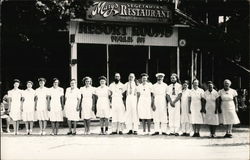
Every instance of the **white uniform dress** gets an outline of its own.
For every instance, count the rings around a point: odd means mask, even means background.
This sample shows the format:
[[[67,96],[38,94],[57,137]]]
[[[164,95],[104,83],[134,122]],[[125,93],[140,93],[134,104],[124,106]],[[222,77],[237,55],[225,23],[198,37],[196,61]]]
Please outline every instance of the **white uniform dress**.
[[[63,114],[61,105],[61,101],[60,99],[62,95],[63,97],[64,93],[63,88],[59,87],[57,88],[51,87],[49,90],[49,96],[51,96],[50,107],[49,115],[50,121],[54,122],[58,122],[63,121]]]
[[[222,115],[223,123],[224,125],[233,124],[239,124],[240,122],[238,117],[236,113],[235,106],[235,104],[233,100],[234,97],[238,95],[237,94],[236,90],[230,88],[228,91],[226,91],[223,89],[218,92],[220,96],[222,101],[221,104]]]
[[[153,119],[155,127],[155,131],[159,132],[160,126],[160,122],[161,124],[162,133],[163,132],[167,133],[166,132],[168,119],[167,114],[167,100],[166,102],[167,87],[168,87],[166,83],[162,82],[161,84],[157,83],[154,84],[152,88],[153,93],[154,97],[154,102],[156,109],[157,110],[153,111]]]
[[[68,120],[73,121],[79,121],[80,117],[79,116],[79,111],[77,111],[77,107],[78,101],[78,99],[80,103],[81,95],[80,90],[77,88],[71,89],[70,87],[66,89],[65,97],[66,99],[65,106],[64,111],[65,109],[65,116]]]
[[[124,92],[125,90],[127,95],[126,100],[126,106],[125,119],[126,127],[128,130],[132,130],[133,129],[134,131],[138,131],[139,124],[139,119],[137,105],[137,91],[136,89],[137,87],[134,81],[130,82],[125,83],[124,88]]]
[[[111,106],[112,106],[111,114],[112,116],[112,122],[118,122],[122,123],[125,122],[125,108],[123,100],[123,95],[122,95],[124,88],[124,83],[123,85],[120,81],[118,84],[115,84],[114,82],[110,84],[109,88],[111,92],[112,96]]]
[[[27,89],[23,91],[22,96],[24,99],[23,105],[22,120],[25,121],[35,121],[38,119],[35,116],[35,100],[34,102],[35,95],[35,91],[32,89]]]
[[[97,95],[97,97],[98,97],[96,106],[97,110],[96,116],[100,118],[110,118],[110,103],[109,96],[110,94],[109,87],[105,86],[102,88],[100,85],[95,91],[95,95]]]
[[[40,120],[44,121],[45,120],[49,120],[48,112],[47,107],[47,95],[49,94],[48,91],[49,91],[47,87],[42,87],[44,88],[38,88],[35,90],[35,94],[37,97],[37,112],[36,110],[37,119]]]
[[[203,124],[203,116],[201,112],[200,112],[202,108],[201,101],[201,100],[204,96],[204,90],[200,88],[196,89],[192,89],[190,93],[191,101],[190,109],[191,111],[191,123],[194,124]]]
[[[142,119],[151,119],[153,118],[152,113],[153,112],[151,106],[152,101],[151,98],[152,88],[152,84],[147,82],[145,85],[141,84],[138,86],[137,91],[137,92],[141,94],[140,95],[138,102],[138,110],[139,118]]]
[[[181,121],[182,125],[184,123],[190,123],[190,117],[189,110],[189,106],[188,106],[190,94],[191,90],[189,89],[185,89],[187,90],[182,90],[181,105]]]
[[[8,91],[8,97],[11,98],[10,114],[10,118],[11,117],[13,121],[17,121],[22,119],[21,114],[21,104],[22,90],[18,89],[17,90],[11,89],[13,90]]]
[[[82,105],[81,103],[82,109],[82,115],[81,119],[90,119],[95,118],[95,115],[93,111],[92,112],[93,101],[92,97],[95,92],[95,88],[91,86],[89,87],[83,86],[85,87],[81,87],[80,90],[82,97]]]
[[[213,125],[219,125],[219,118],[218,114],[219,113],[215,114],[216,104],[216,100],[219,96],[219,95],[217,91],[213,89],[211,92],[209,90],[205,91],[204,96],[205,101],[206,99],[206,104],[205,106],[206,110],[206,114],[204,114],[204,124]]]
[[[169,122],[170,133],[178,133],[180,129],[180,100],[179,100],[175,103],[175,107],[172,107],[169,102],[168,106]],[[171,84],[168,86],[168,90],[167,93],[170,97],[173,102],[178,96],[178,95],[182,93],[182,88],[181,84],[177,83],[173,84]]]

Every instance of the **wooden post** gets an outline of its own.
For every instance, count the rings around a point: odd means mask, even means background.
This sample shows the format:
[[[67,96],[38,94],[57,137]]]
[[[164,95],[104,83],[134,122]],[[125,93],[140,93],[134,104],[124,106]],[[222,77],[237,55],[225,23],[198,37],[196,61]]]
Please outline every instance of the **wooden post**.
[[[71,62],[70,60],[71,64],[70,63],[71,71],[71,79],[75,79],[77,83],[78,78],[77,80],[77,43],[71,43]]]
[[[148,56],[146,64],[146,73],[149,74],[149,61],[151,58],[151,48],[152,47],[148,46]]]
[[[180,76],[180,49],[181,48],[177,47],[177,58],[176,56],[177,64],[177,74],[179,78]]]
[[[109,46],[107,43],[106,48],[106,62],[107,76],[107,85],[109,85]]]

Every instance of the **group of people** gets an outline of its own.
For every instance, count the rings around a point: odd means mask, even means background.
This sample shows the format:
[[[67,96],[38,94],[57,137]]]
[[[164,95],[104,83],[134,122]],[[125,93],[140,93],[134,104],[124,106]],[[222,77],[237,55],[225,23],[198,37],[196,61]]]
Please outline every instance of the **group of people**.
[[[100,120],[100,134],[107,134],[110,116],[112,119],[112,135],[117,134],[123,134],[125,126],[128,131],[127,134],[132,134],[137,135],[141,119],[143,132],[139,134],[164,135],[189,136],[192,130],[190,126],[193,126],[193,137],[200,137],[200,127],[203,123],[209,126],[210,133],[210,137],[215,137],[216,127],[221,123],[226,126],[226,133],[224,137],[228,138],[232,137],[232,125],[240,123],[237,114],[238,107],[237,100],[237,93],[234,89],[230,88],[232,82],[228,79],[224,80],[224,88],[217,92],[214,88],[213,82],[207,81],[208,89],[205,91],[199,87],[199,82],[196,78],[192,82],[192,89],[189,89],[189,81],[186,80],[180,85],[177,74],[171,74],[171,84],[168,85],[163,82],[165,74],[161,73],[156,74],[157,81],[154,85],[147,80],[149,76],[145,73],[141,74],[141,83],[136,83],[134,73],[129,73],[128,80],[124,85],[121,81],[120,73],[116,73],[114,82],[107,86],[107,80],[105,76],[99,77],[100,87],[92,87],[92,79],[88,77],[83,78],[83,87],[77,88],[77,84],[75,79],[70,80],[70,87],[67,88],[65,94],[63,88],[59,87],[59,79],[53,78],[53,86],[50,88],[45,87],[46,78],[38,78],[39,87],[34,90],[32,81],[27,81],[27,89],[21,91],[19,88],[20,80],[14,79],[14,88],[7,93],[7,100],[9,115],[14,124],[14,134],[18,134],[19,122],[22,119],[25,123],[27,134],[32,134],[33,123],[38,120],[40,128],[40,135],[46,135],[45,130],[47,125],[47,121],[51,121],[52,131],[51,135],[58,135],[59,123],[63,121],[64,116],[67,118],[69,129],[68,135],[76,135],[77,122],[80,120],[84,121],[85,134],[90,134],[90,125],[91,119],[98,117]],[[151,123],[154,122],[154,132],[151,133]]]

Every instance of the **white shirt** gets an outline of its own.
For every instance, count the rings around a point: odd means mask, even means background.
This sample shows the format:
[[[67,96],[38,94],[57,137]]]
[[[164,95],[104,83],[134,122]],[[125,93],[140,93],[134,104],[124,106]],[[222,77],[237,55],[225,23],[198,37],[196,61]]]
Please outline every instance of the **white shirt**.
[[[40,88],[40,87],[36,89],[35,92],[35,96],[37,96],[37,109],[38,111],[47,109],[47,98],[46,100],[48,93],[49,95],[49,89],[46,87]]]
[[[152,93],[153,91],[154,96],[166,96],[167,92],[167,88],[168,88],[167,84],[163,82],[159,83],[158,82],[154,84],[152,88]]]
[[[167,93],[170,97],[173,96],[178,96],[178,94],[182,93],[182,85],[178,83],[174,83],[176,84],[171,84],[168,86]]]
[[[137,88],[137,92],[140,93],[140,96],[151,96],[152,90],[152,84],[148,82],[145,83],[145,85],[141,84],[139,84],[139,86]]]
[[[110,84],[109,89],[111,91],[112,95],[112,97],[122,97],[122,93],[124,92],[124,84],[120,82],[117,84],[113,82],[113,83]]]
[[[136,95],[137,93],[136,87],[137,89],[137,87],[135,82],[133,81],[128,81],[130,82],[126,82],[124,85],[124,90],[123,88],[124,92],[127,91],[127,93],[125,94],[130,95]]]

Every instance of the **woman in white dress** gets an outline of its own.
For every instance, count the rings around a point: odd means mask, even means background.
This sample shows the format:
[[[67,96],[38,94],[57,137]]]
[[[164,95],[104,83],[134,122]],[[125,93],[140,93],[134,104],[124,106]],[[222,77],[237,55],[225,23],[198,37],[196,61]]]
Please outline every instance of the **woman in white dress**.
[[[49,118],[52,124],[52,131],[51,135],[57,135],[58,133],[59,126],[59,122],[62,122],[63,120],[63,111],[62,113],[64,101],[64,92],[63,88],[59,87],[59,80],[56,78],[54,78],[53,81],[53,88],[52,86],[49,90],[49,99],[48,104]]]
[[[153,109],[155,110],[154,102],[153,97],[152,89],[152,85],[149,81],[148,83],[148,76],[146,73],[142,73],[144,74],[141,74],[141,79],[142,83],[140,84],[139,85],[137,89],[138,105],[138,113],[139,117],[142,121],[143,131],[143,135],[150,134],[151,124],[152,119],[153,117],[152,115]],[[146,125],[147,124],[148,129],[146,132]]]
[[[108,130],[109,121],[110,115],[110,109],[111,107],[110,102],[110,98],[111,92],[110,94],[109,88],[106,84],[106,77],[102,76],[100,78],[99,76],[100,86],[95,90],[94,94],[96,95],[96,99],[98,100],[95,100],[96,104],[93,110],[97,110],[96,116],[100,118],[101,133],[100,134],[102,135],[107,134]],[[105,126],[105,131],[104,129]]]
[[[219,103],[219,98],[218,100],[219,95],[217,91],[214,88],[213,82],[212,81],[208,81],[208,90],[206,90],[204,94],[205,104],[204,125],[205,124],[209,125],[210,135],[211,138],[215,138],[216,126],[219,125],[218,107]]]
[[[33,122],[36,121],[35,112],[35,100],[34,102],[35,96],[35,92],[32,87],[33,86],[33,82],[31,81],[27,81],[27,89],[23,91],[22,98],[21,108],[22,112],[22,119],[25,123],[26,128],[26,132],[28,135],[32,133],[33,126]]]
[[[13,89],[8,91],[8,97],[9,111],[11,119],[14,121],[14,134],[17,135],[18,133],[19,126],[19,122],[21,119],[21,104],[22,90],[19,89],[20,81],[17,79],[15,79],[14,82],[14,87]]]
[[[79,89],[77,87],[75,78],[70,81],[70,88],[69,86],[66,90],[65,97],[65,105],[64,112],[65,110],[65,115],[68,121],[69,131],[67,134],[68,135],[76,135],[77,120],[78,122],[80,118],[79,116],[80,106],[80,104],[81,94]],[[73,133],[72,130],[72,120],[73,122]]]
[[[92,87],[92,79],[89,77],[84,77],[83,80],[84,86],[80,88],[81,96],[81,114],[82,118],[84,121],[84,126],[85,130],[84,134],[90,134],[90,123],[92,118],[95,118],[95,115],[92,109],[94,104],[94,95],[95,89],[96,88]]]
[[[200,137],[200,132],[199,134],[201,124],[203,124],[203,117],[202,113],[205,112],[204,107],[204,90],[200,88],[199,87],[199,81],[196,79],[194,79],[193,82],[193,88],[190,93],[189,104],[189,112],[191,115],[191,124],[192,122],[194,132],[193,137]]]
[[[48,100],[48,89],[49,88],[45,87],[46,79],[44,78],[40,78],[38,79],[39,85],[39,89],[38,87],[35,91],[35,107],[37,118],[39,122],[40,132],[41,135],[45,135],[46,134],[45,130],[47,125],[47,122],[49,119],[47,106]]]
[[[187,87],[189,87],[189,81],[187,80],[185,80],[182,86],[182,90],[181,105],[181,121],[182,135],[180,136],[190,136],[190,132],[191,126],[190,119],[189,108],[188,103],[191,90]]]
[[[223,120],[223,124],[227,126],[226,133],[224,137],[227,138],[231,138],[232,136],[232,130],[233,124],[239,124],[240,122],[236,112],[238,111],[238,107],[237,94],[236,90],[230,88],[231,84],[231,81],[227,79],[225,80],[224,81],[224,88],[219,91],[220,101],[221,99],[221,104],[220,106],[222,114]]]

